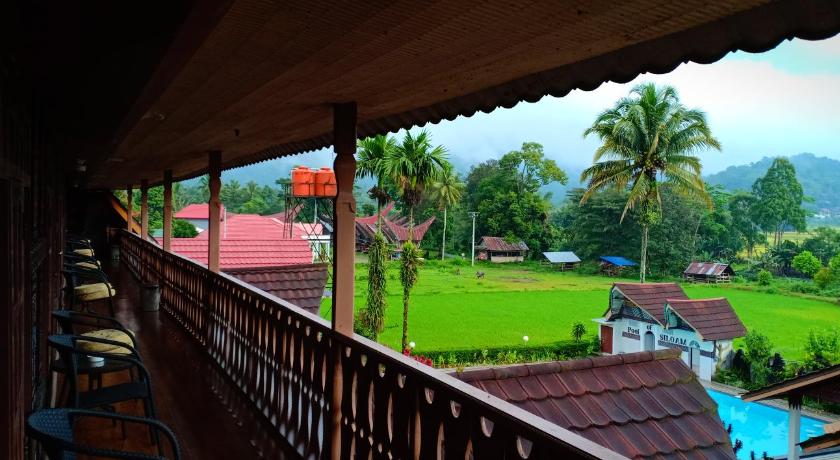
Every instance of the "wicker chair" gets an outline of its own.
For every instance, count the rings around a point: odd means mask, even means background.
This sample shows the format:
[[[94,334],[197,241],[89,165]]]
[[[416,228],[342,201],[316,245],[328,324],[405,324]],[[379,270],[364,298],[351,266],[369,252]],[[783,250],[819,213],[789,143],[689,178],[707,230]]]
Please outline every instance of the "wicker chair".
[[[177,439],[172,431],[164,424],[154,419],[118,414],[112,414],[95,411],[62,408],[41,410],[28,415],[26,427],[28,436],[39,443],[50,460],[65,460],[74,459],[77,454],[85,454],[90,456],[134,460],[163,459],[180,460],[180,449]],[[116,422],[140,424],[146,426],[155,433],[155,438],[159,440],[159,433],[167,439],[172,456],[167,458],[162,443],[158,442],[158,455],[140,452],[119,451],[110,449],[105,446],[97,446],[82,444],[76,441],[74,434],[74,425],[82,418],[100,419]]]

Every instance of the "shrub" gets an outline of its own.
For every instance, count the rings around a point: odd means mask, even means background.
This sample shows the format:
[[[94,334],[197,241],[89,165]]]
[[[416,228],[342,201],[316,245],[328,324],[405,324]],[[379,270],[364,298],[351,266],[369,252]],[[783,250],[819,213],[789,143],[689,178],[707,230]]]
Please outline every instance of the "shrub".
[[[807,294],[820,294],[820,289],[815,283],[805,282],[797,282],[795,283],[790,283],[789,290],[793,292]]]
[[[826,267],[822,267],[814,276],[814,282],[819,289],[823,290],[827,288],[834,278],[830,269]]]
[[[572,327],[571,334],[575,342],[580,342],[583,336],[585,335],[586,331],[584,324],[580,322],[575,322]]]
[[[459,367],[479,365],[510,364],[521,362],[529,362],[572,359],[583,357],[590,354],[590,345],[585,341],[561,341],[541,346],[529,346],[525,345],[485,349],[480,350],[476,349],[425,351],[424,355],[436,363],[443,364],[448,367]]]
[[[820,260],[809,251],[805,250],[795,256],[792,261],[792,267],[799,272],[807,276],[812,278],[822,267]]]
[[[810,331],[804,348],[806,353],[805,364],[809,370],[819,370],[830,366],[840,359],[840,338],[837,329],[818,332]]]
[[[765,385],[768,381],[770,374],[770,370],[768,366],[768,362],[772,352],[772,344],[768,337],[756,330],[750,330],[745,338],[745,358],[749,362],[750,376],[750,380],[753,387],[759,387]]]
[[[757,281],[759,285],[764,286],[769,286],[771,283],[773,278],[772,274],[768,271],[763,269],[758,272],[757,277]]]
[[[174,219],[172,225],[173,237],[180,238],[192,238],[198,235],[198,232],[194,225],[187,221],[179,219]]]

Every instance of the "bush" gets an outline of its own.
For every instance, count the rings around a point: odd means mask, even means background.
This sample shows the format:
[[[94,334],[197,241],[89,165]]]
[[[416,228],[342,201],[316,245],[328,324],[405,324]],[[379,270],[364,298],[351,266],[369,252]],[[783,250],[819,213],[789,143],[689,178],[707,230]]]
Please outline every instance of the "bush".
[[[585,335],[586,331],[584,324],[580,322],[576,322],[572,327],[571,334],[575,342],[580,342],[583,336]]]
[[[172,225],[173,237],[178,238],[192,238],[198,235],[198,232],[194,225],[187,221],[179,219],[174,219]]]
[[[812,278],[822,267],[820,260],[809,251],[803,251],[795,256],[792,261],[792,267],[799,272],[807,276]]]
[[[763,269],[758,272],[757,277],[757,281],[759,285],[764,286],[769,286],[773,280],[773,276],[768,270]]]
[[[502,348],[493,348],[480,350],[474,349],[430,351],[424,351],[423,355],[429,358],[440,367],[462,367],[480,365],[511,364],[515,363],[573,359],[587,356],[590,352],[590,344],[586,341],[561,341],[542,346],[529,346],[525,345]]]
[[[790,283],[789,290],[793,292],[805,294],[820,294],[820,289],[815,283],[803,282]]]
[[[840,338],[836,329],[819,332],[810,331],[805,346],[806,357],[805,360],[805,366],[810,370],[819,370],[830,366],[840,359]]]
[[[814,282],[819,289],[823,290],[827,288],[831,283],[833,279],[832,273],[830,269],[826,267],[822,267],[814,276]]]

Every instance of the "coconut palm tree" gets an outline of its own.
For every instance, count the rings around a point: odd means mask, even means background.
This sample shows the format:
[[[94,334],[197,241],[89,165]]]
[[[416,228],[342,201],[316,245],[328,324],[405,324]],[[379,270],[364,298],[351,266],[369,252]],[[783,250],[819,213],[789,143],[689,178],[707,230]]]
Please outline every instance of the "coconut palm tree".
[[[444,213],[443,222],[442,242],[441,253],[441,260],[444,260],[445,254],[446,229],[447,221],[447,209],[459,201],[463,192],[464,186],[457,173],[450,168],[446,168],[441,175],[440,179],[432,184],[434,198],[439,209],[442,209]]]
[[[439,179],[443,170],[449,167],[446,156],[446,150],[441,146],[433,147],[428,133],[424,130],[416,136],[407,131],[402,141],[386,158],[385,167],[390,179],[399,191],[401,201],[408,210],[409,216],[408,240],[403,243],[400,268],[403,290],[403,315],[402,350],[406,350],[408,333],[408,316],[410,292],[417,279],[420,252],[413,241],[414,209],[421,200],[426,187]]]
[[[377,202],[377,229],[381,232],[381,216],[379,216],[382,207],[389,198],[385,185],[388,174],[386,167],[386,158],[390,156],[393,151],[396,147],[396,140],[386,134],[363,139],[358,142],[357,149],[357,164],[356,177],[360,179],[370,177],[376,179],[376,186],[372,187],[368,192],[369,196]]]
[[[669,191],[703,199],[710,208],[712,203],[701,176],[701,160],[692,154],[701,150],[712,149],[720,150],[720,143],[712,134],[703,111],[696,109],[688,109],[680,103],[676,90],[672,86],[657,87],[652,83],[644,83],[633,88],[628,96],[617,101],[614,107],[603,111],[584,133],[584,137],[595,134],[603,143],[594,154],[593,165],[582,172],[580,181],[588,184],[581,201],[581,206],[598,190],[609,188],[628,191],[628,198],[621,217],[622,222],[629,210],[639,207],[638,216],[642,229],[640,281],[645,282],[649,228],[661,215],[661,191],[664,184]]]

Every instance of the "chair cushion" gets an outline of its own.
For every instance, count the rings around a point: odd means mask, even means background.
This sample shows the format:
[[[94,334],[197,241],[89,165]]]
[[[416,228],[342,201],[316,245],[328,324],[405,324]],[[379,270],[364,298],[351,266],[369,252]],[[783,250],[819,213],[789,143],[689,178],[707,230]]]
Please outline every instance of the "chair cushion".
[[[131,337],[124,332],[116,329],[100,329],[81,334],[82,336],[110,340],[122,343],[130,347],[134,347]],[[77,342],[79,348],[85,351],[118,354],[130,354],[129,350],[125,348],[110,344],[106,344],[94,342],[89,342],[81,340]]]
[[[109,283],[94,283],[75,287],[75,293],[78,299],[84,301],[90,301],[107,298],[113,296],[116,292],[112,285]]]
[[[101,266],[97,260],[96,263],[88,262],[78,262],[73,265],[84,268],[97,270],[101,268]]]
[[[94,256],[94,251],[91,249],[77,249],[73,252],[80,255],[89,256],[91,257]]]

